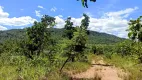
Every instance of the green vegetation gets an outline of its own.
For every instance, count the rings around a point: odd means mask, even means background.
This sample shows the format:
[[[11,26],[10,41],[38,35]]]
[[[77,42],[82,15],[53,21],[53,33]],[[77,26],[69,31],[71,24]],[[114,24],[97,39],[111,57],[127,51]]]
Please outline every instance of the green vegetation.
[[[69,76],[63,71],[69,70],[74,70],[76,73],[79,72],[87,70],[90,66],[90,64],[87,59],[87,56],[84,55],[86,46],[87,38],[87,28],[89,23],[85,24],[87,19],[89,22],[89,18],[86,14],[82,14],[84,15],[81,26],[76,27],[72,27],[73,23],[71,21],[70,23],[70,18],[67,19],[65,27],[62,32],[62,35],[60,36],[57,35],[60,31],[57,33],[52,31],[52,30],[53,29],[48,27],[53,27],[55,24],[55,18],[51,17],[52,16],[45,15],[41,18],[41,22],[34,22],[33,26],[29,27],[24,30],[13,30],[2,32],[1,37],[0,52],[0,65],[1,69],[0,78],[2,80],[8,79],[9,80],[17,79],[24,80],[36,80],[41,79],[60,80],[69,79]],[[18,36],[17,33],[21,33]],[[56,36],[52,35],[56,34]]]
[[[100,33],[95,31],[89,31],[89,33],[87,43],[91,45],[94,44],[113,44],[124,41],[125,40],[124,38],[120,38],[116,36],[104,33]],[[6,41],[6,40],[13,39],[11,40],[20,39],[25,39],[26,33],[25,29],[13,29],[5,31],[0,31],[0,38],[1,36],[0,41],[0,43],[2,43]],[[59,41],[63,39],[65,37],[61,35],[64,35],[64,29],[62,29],[50,28],[49,30],[51,33],[52,38],[54,38],[54,39]]]
[[[141,23],[142,19],[141,21],[142,17],[141,15],[137,20],[130,20],[129,25],[129,29],[128,30],[129,32],[128,37],[132,39],[133,40],[137,40],[141,42],[142,42],[142,27],[141,29],[142,25]]]
[[[83,14],[84,18],[82,19],[81,24],[80,26],[73,26],[73,22],[71,22],[71,17],[67,18],[66,23],[63,29],[56,29],[52,27],[55,26],[55,18],[52,17],[48,15],[45,15],[42,17],[40,22],[34,22],[33,26],[27,28],[22,30],[23,29],[16,30],[0,31],[0,80],[69,80],[70,76],[67,72],[71,72],[74,74],[82,72],[87,70],[91,65],[92,59],[98,60],[103,57],[105,61],[109,64],[111,64],[123,69],[124,69],[128,76],[125,76],[125,80],[138,80],[142,79],[142,49],[141,34],[142,26],[141,21],[141,17],[136,20],[131,20],[130,23],[129,33],[128,36],[133,40],[122,39],[124,38],[119,38],[115,36],[103,33],[93,32],[95,31],[89,31],[87,30],[89,25],[89,17],[85,14]],[[96,75],[94,79],[102,80],[101,79],[101,78],[97,76]]]

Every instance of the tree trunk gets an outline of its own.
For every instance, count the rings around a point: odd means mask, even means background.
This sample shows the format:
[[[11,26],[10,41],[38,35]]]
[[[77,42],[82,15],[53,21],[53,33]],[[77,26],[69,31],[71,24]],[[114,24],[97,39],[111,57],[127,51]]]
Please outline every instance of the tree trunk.
[[[69,56],[62,66],[60,70],[61,73],[63,68],[70,58]]]

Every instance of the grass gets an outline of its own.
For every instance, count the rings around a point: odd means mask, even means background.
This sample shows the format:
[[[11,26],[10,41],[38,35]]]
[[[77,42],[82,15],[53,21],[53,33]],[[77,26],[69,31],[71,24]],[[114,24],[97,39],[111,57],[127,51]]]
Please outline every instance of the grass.
[[[69,80],[69,77],[67,73],[64,73],[60,74],[59,72],[60,67],[61,69],[61,65],[55,67],[51,65],[46,61],[49,59],[44,58],[40,58],[36,60],[36,59],[33,61],[29,61],[25,59],[27,58],[17,57],[12,58],[14,59],[8,58],[1,58],[0,61],[0,80],[48,80]],[[104,55],[99,55],[89,54],[88,57],[88,62],[68,62],[63,69],[63,71],[72,72],[72,74],[80,73],[86,71],[91,65],[92,60],[96,61],[102,60],[102,56],[104,60],[104,61],[108,63],[109,64],[115,65],[117,67],[124,69],[124,72],[126,72],[130,75],[128,76],[130,77],[124,76],[124,80],[141,80],[142,78],[142,72],[140,71],[142,68],[142,64],[139,64],[137,59],[136,61],[136,59],[129,56],[122,57],[116,54],[113,54],[111,57],[111,59],[103,56],[106,56]],[[101,80],[101,77],[96,76],[94,79],[88,79],[91,80]],[[81,79],[84,80],[88,80],[86,79]],[[32,65],[35,64],[37,65]]]
[[[89,63],[81,62],[70,62],[68,63],[67,63],[64,69],[64,70],[72,73],[73,74],[80,73],[86,71],[91,65]]]
[[[60,73],[59,70],[62,67],[60,66],[64,63],[60,63],[60,65],[55,65],[57,66],[53,65],[55,66],[49,64],[48,60],[45,56],[45,58],[40,58],[40,57],[36,59],[32,60],[27,60],[27,59],[23,57],[19,57],[14,56],[10,57],[6,57],[0,58],[0,80],[48,80],[46,79],[51,80],[69,80],[69,76],[68,75],[64,73]],[[90,63],[84,62],[68,62],[63,69],[64,70],[69,71],[73,71],[73,73],[77,73],[82,72],[86,70],[90,67]],[[56,62],[60,62],[59,60]]]

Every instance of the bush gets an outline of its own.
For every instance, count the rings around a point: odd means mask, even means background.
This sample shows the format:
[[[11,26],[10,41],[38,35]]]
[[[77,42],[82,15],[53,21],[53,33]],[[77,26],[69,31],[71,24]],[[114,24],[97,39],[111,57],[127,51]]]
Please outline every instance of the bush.
[[[125,42],[118,43],[116,46],[116,52],[122,56],[132,55],[132,53],[133,55],[132,50],[134,50],[132,46],[133,45],[131,41],[123,41]]]

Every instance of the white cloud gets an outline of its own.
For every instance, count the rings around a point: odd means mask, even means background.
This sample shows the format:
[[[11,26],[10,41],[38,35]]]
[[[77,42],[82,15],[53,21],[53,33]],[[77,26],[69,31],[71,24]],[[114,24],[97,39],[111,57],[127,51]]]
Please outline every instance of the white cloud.
[[[89,12],[86,12],[86,13],[89,17],[93,17],[93,14]]]
[[[128,27],[128,20],[125,18],[129,18],[127,17],[133,12],[139,8],[137,7],[133,7],[135,8],[127,8],[127,9],[115,12],[109,12],[104,14],[104,16],[101,16],[103,17],[96,19],[98,18],[92,18],[91,16],[90,21],[89,29],[92,30],[98,31],[101,32],[109,33],[120,37],[125,37],[126,39],[127,35],[128,31],[127,33],[126,30]]]
[[[135,8],[127,8],[127,9],[115,12],[109,12],[105,14],[109,17],[118,17],[116,18],[121,17],[123,17],[121,18],[126,17],[126,19],[129,15],[129,14],[138,9],[138,7],[133,7]]]
[[[74,26],[80,26],[81,22],[81,20],[84,18],[82,17],[80,18],[72,18],[71,21],[73,22]]]
[[[95,18],[91,16],[90,17],[90,23],[88,29],[93,31],[104,32],[106,33],[115,35],[119,37],[127,38],[127,33],[129,32],[126,32],[126,30],[128,27],[128,20],[125,18],[129,18],[127,17],[133,12],[139,8],[137,7],[133,7],[135,8],[127,8],[127,9],[115,12],[111,12],[105,13],[104,14],[101,18]],[[55,28],[63,28],[65,23],[63,19],[58,16],[54,17],[56,18],[56,23],[58,23],[57,27]],[[71,20],[74,24],[74,26],[79,26],[81,24],[81,20],[84,18],[82,17],[78,18],[72,18],[72,20]]]
[[[37,17],[41,17],[42,16],[40,12],[40,11],[35,10],[35,13]]]
[[[0,8],[0,18],[5,18],[9,16],[9,14],[8,13],[3,11],[3,7],[1,5]]]
[[[0,31],[7,30],[7,28],[2,26],[0,26]]]
[[[57,24],[55,28],[63,28],[65,24],[65,21],[61,18],[59,16],[55,16],[55,21]]]
[[[20,17],[16,18],[17,17],[9,18],[0,18],[0,25],[13,26],[25,26],[31,24],[35,21],[37,20],[35,19],[34,19],[29,16],[22,16],[24,17]]]
[[[44,7],[39,5],[38,4],[38,8],[44,9]]]
[[[51,11],[55,12],[57,9],[58,8],[55,7],[51,8],[50,12]]]
[[[3,7],[1,5],[0,7],[0,26],[4,25],[7,26],[26,26],[33,23],[33,22],[37,20],[32,18],[30,16],[26,16],[18,17],[9,18],[9,13],[3,11]],[[4,28],[3,27],[3,29],[4,29]],[[5,27],[5,29],[6,29],[6,28]]]

